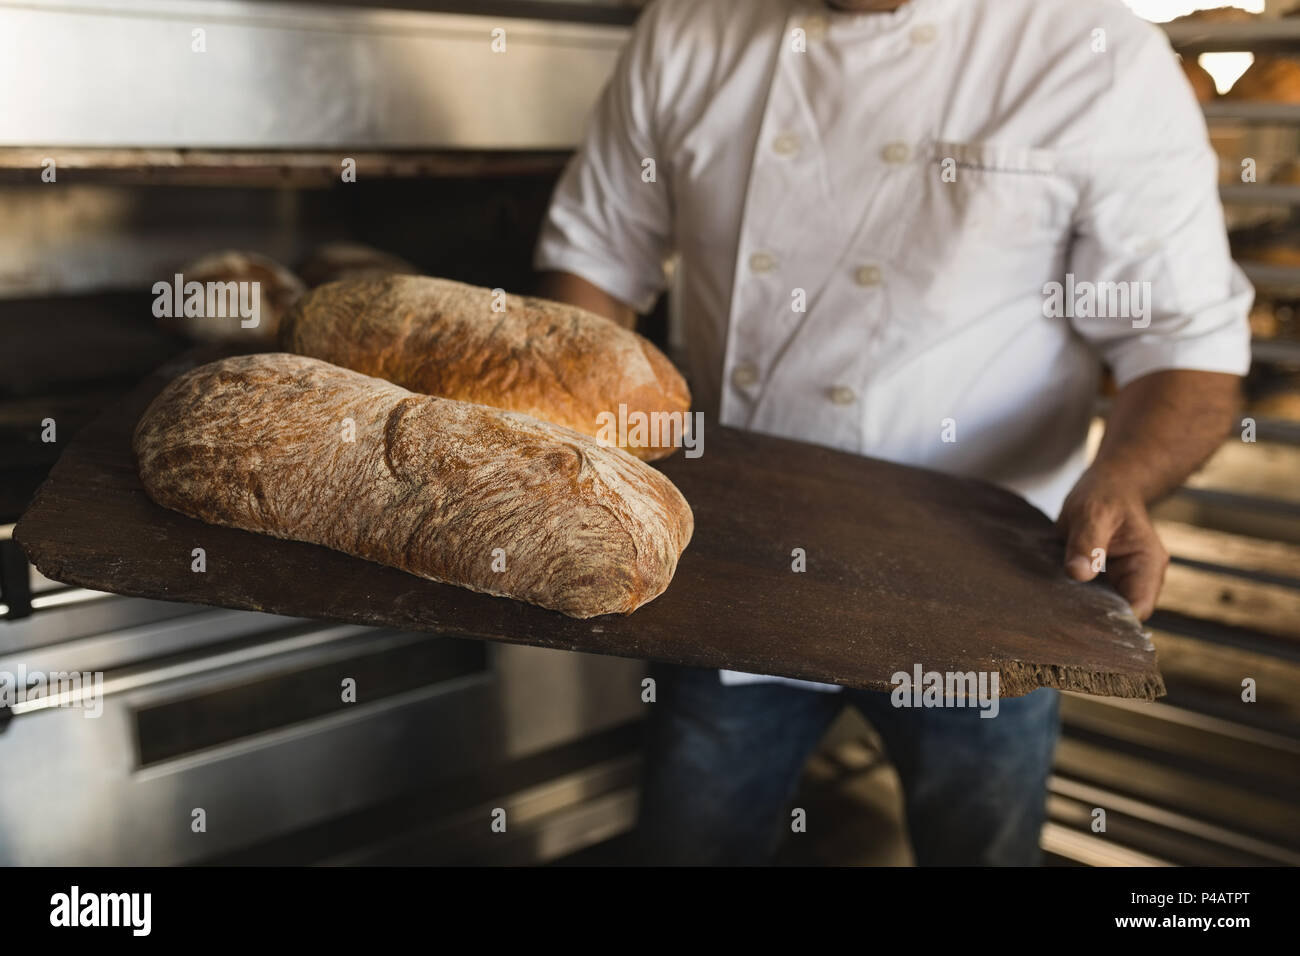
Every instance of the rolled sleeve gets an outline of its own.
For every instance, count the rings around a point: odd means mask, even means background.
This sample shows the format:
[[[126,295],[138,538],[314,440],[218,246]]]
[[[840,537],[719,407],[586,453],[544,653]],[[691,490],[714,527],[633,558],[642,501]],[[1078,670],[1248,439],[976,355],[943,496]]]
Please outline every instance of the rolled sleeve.
[[[1243,375],[1249,370],[1251,359],[1250,332],[1247,318],[1255,291],[1237,266],[1231,263],[1228,294],[1221,300],[1185,314],[1161,321],[1158,330],[1112,340],[1103,351],[1119,387],[1155,371],[1174,369],[1198,370]],[[1158,327],[1154,316],[1150,330]]]
[[[661,4],[654,4],[643,13],[587,123],[583,141],[559,181],[541,231],[534,258],[536,269],[572,272],[640,311],[647,311],[665,285],[664,263],[671,252],[672,215],[669,188],[668,158],[658,154],[655,115],[662,56],[656,50],[664,42],[657,34]]]
[[[1218,191],[1217,158],[1209,143],[1203,117],[1164,37],[1147,35],[1144,41],[1114,52],[1115,98],[1098,105],[1098,115],[1107,118],[1098,142],[1106,144],[1094,158],[1078,217],[1068,267],[1077,282],[1138,284],[1145,292],[1148,312],[1138,319],[1109,317],[1072,318],[1074,329],[1092,345],[1111,368],[1120,387],[1150,372],[1169,369],[1199,370],[1244,375],[1250,367],[1249,311],[1255,292],[1230,254]]]

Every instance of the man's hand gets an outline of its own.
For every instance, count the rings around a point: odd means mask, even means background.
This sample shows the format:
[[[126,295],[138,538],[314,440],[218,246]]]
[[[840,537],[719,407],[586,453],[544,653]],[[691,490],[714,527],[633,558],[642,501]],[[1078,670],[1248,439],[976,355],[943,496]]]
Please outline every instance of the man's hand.
[[[1214,452],[1229,432],[1240,405],[1240,380],[1237,376],[1208,372],[1174,370],[1151,373],[1128,384],[1115,399],[1097,458],[1075,486],[1063,506],[1057,525],[1066,537],[1065,564],[1068,573],[1078,581],[1092,580],[1104,569],[1110,581],[1142,620],[1153,614],[1169,558],[1152,525],[1146,506],[1173,491]]]
[[[1169,560],[1169,556],[1156,534],[1146,508],[1146,502],[1130,488],[1108,486],[1089,472],[1074,488],[1063,506],[1058,525],[1066,535],[1066,571],[1077,581],[1089,581],[1104,571],[1112,584],[1128,601],[1139,619],[1145,619],[1153,613]]]

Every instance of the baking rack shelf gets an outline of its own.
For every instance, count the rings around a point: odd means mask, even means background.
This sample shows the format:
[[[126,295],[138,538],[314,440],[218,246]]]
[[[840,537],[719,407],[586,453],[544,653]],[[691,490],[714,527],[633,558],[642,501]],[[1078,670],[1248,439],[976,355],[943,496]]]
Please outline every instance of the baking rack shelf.
[[[54,158],[60,175],[74,181],[158,185],[197,185],[295,187],[329,187],[339,184],[342,157],[355,160],[357,179],[468,178],[552,174],[560,172],[569,155],[569,151],[491,150],[415,150],[359,151],[343,147],[336,150],[237,150],[27,147],[0,147],[0,183],[38,183],[47,158]]]
[[[1259,441],[1272,442],[1300,446],[1300,422],[1263,418],[1258,418],[1256,436]]]
[[[1220,197],[1226,203],[1241,205],[1257,204],[1262,205],[1300,205],[1300,185],[1259,183],[1231,183],[1220,187]]]
[[[1253,359],[1257,362],[1263,362],[1275,364],[1290,364],[1300,366],[1300,341],[1295,341],[1276,339],[1255,339],[1252,344]]]
[[[1203,103],[1204,114],[1208,120],[1219,121],[1236,121],[1244,123],[1300,125],[1300,104],[1225,100]]]
[[[1172,45],[1181,52],[1193,53],[1255,50],[1272,52],[1293,49],[1300,45],[1300,18],[1259,18],[1253,21],[1241,23],[1170,23],[1160,24],[1167,34]]]
[[[1300,267],[1270,265],[1238,260],[1239,265],[1257,289],[1273,293],[1300,292]]]

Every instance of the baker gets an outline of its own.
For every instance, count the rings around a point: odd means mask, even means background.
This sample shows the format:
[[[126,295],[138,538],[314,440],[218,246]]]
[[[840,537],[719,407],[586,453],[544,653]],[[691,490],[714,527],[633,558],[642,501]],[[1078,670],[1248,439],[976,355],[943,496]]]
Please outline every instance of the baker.
[[[1250,286],[1230,259],[1211,150],[1201,113],[1163,33],[1108,0],[657,0],[641,16],[553,198],[536,253],[545,294],[631,325],[665,287],[665,262],[677,256],[673,280],[696,405],[720,423],[998,482],[1059,519],[1068,573],[1088,581],[1101,569],[1143,619],[1153,611],[1168,560],[1146,510],[1210,456],[1231,428],[1249,358]],[[1058,693],[1047,689],[1002,702],[995,720],[972,708],[895,709],[888,695],[705,670],[657,668],[639,832],[647,862],[750,863],[768,860],[788,826],[787,808],[805,760],[840,709],[850,702],[874,725],[901,777],[911,845],[920,864],[1027,864],[1035,862],[1058,720]],[[1045,288],[1073,281],[1147,284],[1147,315],[1059,315],[1044,307]],[[1083,447],[1103,365],[1118,386],[1099,453],[1089,466]]]

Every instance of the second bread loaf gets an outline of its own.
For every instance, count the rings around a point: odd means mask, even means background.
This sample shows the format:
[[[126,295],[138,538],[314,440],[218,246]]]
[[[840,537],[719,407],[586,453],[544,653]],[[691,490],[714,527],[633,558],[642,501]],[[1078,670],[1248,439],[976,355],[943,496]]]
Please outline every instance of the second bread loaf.
[[[286,319],[281,338],[282,348],[391,381],[413,391],[521,412],[619,445],[638,458],[652,460],[672,454],[689,409],[690,393],[683,378],[663,354],[644,338],[586,310],[544,300],[510,295],[443,279],[397,275],[328,284],[306,294]],[[647,427],[637,432],[638,415]]]

